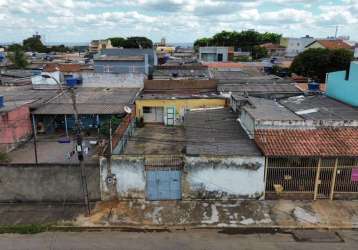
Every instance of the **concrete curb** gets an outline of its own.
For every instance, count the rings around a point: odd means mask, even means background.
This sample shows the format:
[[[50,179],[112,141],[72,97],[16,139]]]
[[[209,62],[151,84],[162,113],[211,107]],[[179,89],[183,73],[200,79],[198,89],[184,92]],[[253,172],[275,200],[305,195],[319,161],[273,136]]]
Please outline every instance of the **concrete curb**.
[[[224,227],[202,226],[166,226],[161,226],[51,226],[50,229],[61,231],[114,231],[137,232],[169,232],[178,231],[201,230],[220,230],[229,232],[234,231],[237,233],[271,233],[286,232],[296,230],[330,230],[328,231],[337,230],[358,230],[358,226],[304,226],[300,227],[294,226],[275,226],[253,227]]]

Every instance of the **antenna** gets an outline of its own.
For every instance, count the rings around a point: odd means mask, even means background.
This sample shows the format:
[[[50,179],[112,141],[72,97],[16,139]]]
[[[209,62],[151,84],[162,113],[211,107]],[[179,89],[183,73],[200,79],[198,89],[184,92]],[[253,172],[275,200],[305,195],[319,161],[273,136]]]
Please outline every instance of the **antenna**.
[[[131,114],[132,113],[132,109],[129,107],[128,106],[124,106],[124,110],[127,114]]]

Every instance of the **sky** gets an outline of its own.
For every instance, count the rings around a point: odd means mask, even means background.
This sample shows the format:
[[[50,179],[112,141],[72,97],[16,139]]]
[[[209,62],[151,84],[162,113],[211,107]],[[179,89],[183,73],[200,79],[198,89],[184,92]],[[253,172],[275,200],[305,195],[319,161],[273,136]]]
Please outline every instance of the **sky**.
[[[85,42],[95,39],[102,39],[118,36],[147,36],[155,42],[164,37],[170,42],[174,43],[185,42],[192,42],[198,38],[212,35],[223,30],[240,30],[254,29],[261,32],[276,32],[288,37],[300,37],[306,35],[321,37],[334,36],[337,24],[339,28],[339,35],[349,35],[352,40],[358,40],[358,0],[216,0],[77,0],[0,0],[0,42],[19,42],[37,32],[41,34],[45,43],[62,42],[68,43]]]

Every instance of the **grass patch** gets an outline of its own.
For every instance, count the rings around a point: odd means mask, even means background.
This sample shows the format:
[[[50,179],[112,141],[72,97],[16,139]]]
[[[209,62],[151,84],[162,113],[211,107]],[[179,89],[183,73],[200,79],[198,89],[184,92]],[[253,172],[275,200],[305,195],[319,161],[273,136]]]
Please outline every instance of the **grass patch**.
[[[49,225],[31,224],[29,225],[14,225],[4,226],[0,226],[0,234],[10,233],[17,234],[36,234],[44,232],[49,231],[49,230],[51,226]]]

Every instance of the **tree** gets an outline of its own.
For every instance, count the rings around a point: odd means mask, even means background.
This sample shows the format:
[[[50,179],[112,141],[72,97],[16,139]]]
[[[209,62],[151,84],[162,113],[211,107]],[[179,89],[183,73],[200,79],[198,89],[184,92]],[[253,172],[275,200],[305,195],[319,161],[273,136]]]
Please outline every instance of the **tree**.
[[[22,45],[16,43],[14,44],[9,45],[7,50],[13,52],[17,50],[23,50],[23,49]]]
[[[28,64],[24,51],[20,49],[16,49],[15,51],[9,53],[8,56],[9,60],[13,63],[16,68],[21,69],[25,68]]]
[[[353,52],[343,49],[331,50],[318,48],[316,49],[309,49],[303,52],[296,57],[293,62],[290,68],[290,72],[305,76],[317,81],[321,82],[325,82],[326,74],[330,72],[343,70],[347,70],[351,61],[353,60]]]
[[[149,39],[145,37],[128,37],[124,43],[124,48],[153,48],[153,42]]]
[[[126,40],[126,38],[118,37],[114,37],[110,38],[107,38],[110,40],[113,47],[124,47]]]
[[[213,42],[212,38],[202,38],[200,39],[199,39],[194,42],[194,46],[195,50],[198,50],[199,47],[211,46],[213,43]]]
[[[280,34],[272,33],[260,33],[256,31],[252,30],[247,31],[237,32],[223,31],[214,35],[212,38],[200,38],[194,42],[194,46],[196,50],[202,46],[226,46],[233,47],[236,49],[240,48],[243,51],[251,52],[254,50],[260,50],[253,47],[261,44],[270,42],[276,44],[280,43],[281,36]]]
[[[252,58],[256,60],[262,58],[266,57],[268,56],[268,52],[267,49],[258,45],[256,45],[252,47]]]
[[[42,52],[47,52],[48,50],[46,46],[44,46],[40,38],[35,36],[33,37],[28,38],[24,40],[23,41],[23,49],[26,51],[30,51],[39,52],[44,53]]]

